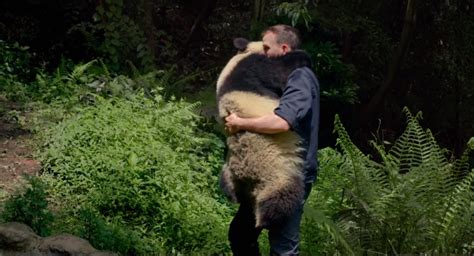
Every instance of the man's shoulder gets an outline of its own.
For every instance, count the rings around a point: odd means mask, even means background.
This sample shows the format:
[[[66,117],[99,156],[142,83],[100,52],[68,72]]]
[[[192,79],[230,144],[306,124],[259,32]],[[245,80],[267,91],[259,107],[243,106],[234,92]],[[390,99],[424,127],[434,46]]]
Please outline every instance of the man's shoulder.
[[[319,82],[316,75],[315,74],[311,68],[307,67],[299,67],[291,72],[288,78],[290,79],[288,80],[298,80],[309,81],[310,84],[314,84],[317,87],[319,87]]]
[[[292,71],[290,75],[308,76],[315,76],[315,75],[313,71],[310,67],[304,66],[303,67],[299,67]]]

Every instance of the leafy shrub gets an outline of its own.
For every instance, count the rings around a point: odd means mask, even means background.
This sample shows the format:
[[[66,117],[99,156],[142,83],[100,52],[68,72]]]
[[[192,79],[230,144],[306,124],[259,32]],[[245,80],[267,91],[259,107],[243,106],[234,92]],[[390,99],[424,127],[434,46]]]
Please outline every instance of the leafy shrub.
[[[299,1],[295,2],[283,2],[277,5],[274,9],[276,15],[285,17],[291,22],[292,26],[299,24],[304,24],[306,28],[311,29],[311,25],[312,17],[308,9],[308,1]]]
[[[50,103],[56,101],[64,102],[76,96],[81,87],[84,87],[96,77],[96,75],[86,71],[96,62],[91,60],[91,62],[76,65],[71,68],[66,65],[59,66],[54,73],[50,74],[40,71],[36,76],[36,81],[30,85],[34,88],[31,94],[33,99],[40,100],[43,102]]]
[[[144,31],[134,19],[124,13],[125,9],[125,4],[123,0],[105,0],[103,3],[98,5],[93,19],[97,22],[93,27],[97,32],[103,35],[103,40],[98,47],[100,53],[107,59],[108,65],[115,71],[125,70],[125,64],[134,64],[142,68],[147,69],[153,68],[154,64],[154,58],[153,53],[146,44],[146,39]],[[143,6],[136,2],[133,6],[138,10],[143,11]]]
[[[58,68],[52,74],[48,73],[41,69],[34,70],[29,67],[16,67],[19,65],[27,65],[26,60],[24,64],[18,60],[12,61],[8,54],[4,54],[4,67],[0,67],[0,93],[4,93],[9,99],[17,101],[26,101],[37,100],[48,103],[59,100],[64,101],[69,99],[77,93],[81,87],[84,88],[86,84],[94,79],[98,75],[90,72],[86,72],[96,61],[92,61],[84,64],[73,65],[64,60]],[[17,54],[9,53],[13,56],[30,54],[23,48],[21,54]],[[28,75],[32,78],[23,78]],[[16,65],[14,68],[10,66]]]
[[[311,55],[316,75],[317,75],[321,85],[321,99],[330,102],[336,102],[353,104],[358,101],[357,94],[359,87],[354,81],[354,67],[342,62],[341,57],[337,52],[335,45],[328,42],[319,43],[311,42],[304,45],[304,49]]]
[[[467,157],[473,148],[469,147],[462,159],[452,162],[448,161],[429,130],[423,130],[419,123],[420,115],[414,116],[405,108],[408,120],[406,130],[389,150],[384,149],[384,145],[372,144],[380,155],[381,162],[375,162],[361,152],[352,142],[338,118],[335,122],[335,129],[339,136],[338,143],[346,160],[342,166],[349,182],[345,187],[344,199],[345,204],[336,216],[338,229],[343,237],[340,241],[347,241],[354,252],[362,254],[372,253],[393,254],[429,253],[472,253],[472,245],[474,234],[472,219],[474,208],[472,208],[474,172],[469,166]]]
[[[0,92],[9,98],[15,100],[24,100],[28,89],[25,83],[30,78],[31,74],[30,60],[31,56],[28,51],[28,47],[23,47],[17,44],[8,44],[0,39]]]
[[[1,219],[6,222],[15,221],[24,223],[29,226],[38,234],[42,236],[46,236],[50,234],[50,226],[53,220],[53,214],[48,209],[48,204],[46,190],[46,186],[38,177],[28,177],[28,186],[25,191],[13,196],[5,202],[3,211],[1,214]]]
[[[160,95],[151,100],[140,95],[129,100],[123,99],[104,99],[97,96],[95,105],[83,108],[78,114],[50,129],[41,137],[45,139],[42,150],[41,157],[44,168],[43,178],[51,185],[51,192],[55,206],[61,209],[75,208],[87,205],[107,220],[117,220],[139,235],[141,243],[136,245],[140,253],[161,251],[214,253],[228,251],[226,233],[229,210],[216,193],[218,168],[222,165],[223,143],[213,135],[201,131],[197,128],[199,120],[192,110],[197,106],[180,101],[165,101]]]
[[[353,144],[337,116],[335,122],[335,131],[339,134],[338,144],[343,153],[329,148],[319,150],[320,174],[306,205],[301,234],[302,238],[301,245],[303,254],[314,255],[395,254],[436,253],[472,254],[474,241],[472,222],[474,208],[472,208],[474,172],[469,165],[469,157],[474,148],[474,137],[469,141],[467,150],[459,160],[448,161],[429,130],[423,130],[418,122],[422,115],[413,116],[406,108],[405,111],[408,120],[406,130],[388,151],[384,148],[388,144],[372,144],[380,155],[379,163],[365,155]]]
[[[30,47],[24,46],[20,46],[18,43],[10,44],[0,40],[0,75],[8,74],[17,76],[23,81],[27,80],[31,76],[32,70],[30,64],[31,55],[28,51]]]
[[[93,209],[85,207],[79,210],[77,228],[76,234],[90,241],[93,246],[98,249],[105,249],[121,253],[125,255],[135,254],[139,250],[136,250],[137,244],[140,244],[137,232],[129,229],[123,226],[119,223],[109,223],[98,213]]]

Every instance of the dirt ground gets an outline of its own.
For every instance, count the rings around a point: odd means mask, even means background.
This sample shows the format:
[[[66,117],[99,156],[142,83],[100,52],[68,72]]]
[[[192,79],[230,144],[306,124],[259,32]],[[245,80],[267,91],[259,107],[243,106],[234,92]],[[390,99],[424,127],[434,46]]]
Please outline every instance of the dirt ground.
[[[40,169],[40,162],[33,158],[33,148],[31,145],[31,139],[32,135],[26,130],[22,129],[15,118],[10,114],[12,110],[20,111],[20,107],[16,104],[9,102],[0,96],[0,198],[7,193],[13,191],[15,187],[21,183],[24,174],[31,175],[37,175]]]

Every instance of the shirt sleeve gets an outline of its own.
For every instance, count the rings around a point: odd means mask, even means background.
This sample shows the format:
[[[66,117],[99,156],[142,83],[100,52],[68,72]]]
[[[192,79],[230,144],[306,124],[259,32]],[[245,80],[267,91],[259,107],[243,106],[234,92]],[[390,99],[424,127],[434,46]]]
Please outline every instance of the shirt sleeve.
[[[299,130],[299,121],[302,120],[311,108],[311,104],[313,96],[312,84],[310,76],[305,69],[299,68],[292,72],[289,77],[278,107],[274,111],[274,113],[282,118],[287,121],[290,126],[292,130]]]

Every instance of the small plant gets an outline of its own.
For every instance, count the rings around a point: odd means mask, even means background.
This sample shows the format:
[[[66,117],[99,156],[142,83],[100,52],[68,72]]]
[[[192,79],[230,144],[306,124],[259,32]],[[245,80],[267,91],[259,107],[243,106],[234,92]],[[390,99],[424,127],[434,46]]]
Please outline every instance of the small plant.
[[[321,88],[321,98],[323,101],[343,103],[354,104],[358,101],[357,94],[359,87],[354,81],[354,68],[350,65],[343,63],[340,55],[338,55],[334,44],[327,42],[320,43],[310,42],[303,46],[311,56],[316,74],[320,82]]]
[[[12,44],[8,44],[0,39],[0,93],[5,95],[8,98],[14,100],[25,100],[27,95],[27,87],[26,82],[30,80],[32,72],[30,65],[30,55],[28,51],[28,47],[21,47],[18,43]]]
[[[24,223],[32,228],[35,232],[41,236],[46,236],[50,234],[50,225],[53,220],[53,214],[48,209],[48,204],[46,190],[46,185],[38,177],[27,177],[28,185],[25,192],[13,196],[5,202],[3,211],[1,214],[1,219],[6,222],[14,221]]]
[[[119,224],[109,223],[96,211],[89,207],[84,207],[79,210],[78,217],[78,226],[77,235],[91,242],[94,247],[101,250],[107,250],[121,253],[125,255],[136,254],[137,248],[141,247],[141,241],[136,232],[120,225]]]

